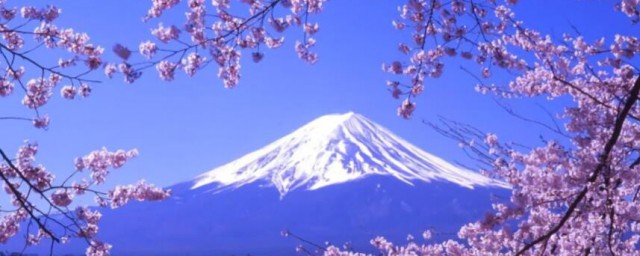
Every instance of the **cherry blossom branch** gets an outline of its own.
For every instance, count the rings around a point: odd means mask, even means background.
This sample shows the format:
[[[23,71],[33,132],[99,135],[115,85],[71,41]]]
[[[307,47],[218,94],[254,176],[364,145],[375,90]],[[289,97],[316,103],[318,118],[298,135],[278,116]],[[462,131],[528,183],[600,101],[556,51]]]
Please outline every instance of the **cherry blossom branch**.
[[[120,65],[107,64],[106,73],[110,77],[117,72],[124,74],[125,82],[130,83],[138,79],[144,70],[155,66],[161,79],[168,81],[174,80],[176,70],[183,69],[188,76],[192,76],[212,62],[218,64],[218,77],[223,81],[225,88],[233,88],[238,84],[240,76],[240,60],[242,50],[252,50],[251,57],[254,62],[260,62],[264,55],[260,48],[261,44],[271,48],[280,47],[284,41],[284,37],[276,38],[272,36],[273,32],[281,33],[291,26],[301,26],[303,33],[303,42],[297,42],[295,48],[300,58],[306,62],[313,63],[317,60],[317,55],[309,50],[315,45],[315,40],[311,36],[318,31],[318,25],[309,23],[309,14],[321,12],[324,0],[283,1],[279,0],[265,1],[260,0],[243,2],[238,4],[249,6],[250,17],[244,18],[233,14],[230,2],[213,0],[212,4],[216,13],[212,15],[204,1],[198,0],[189,2],[185,29],[181,30],[176,25],[166,26],[159,24],[157,28],[152,30],[153,36],[159,41],[165,44],[175,43],[179,46],[175,49],[161,49],[152,41],[142,42],[139,47],[141,55],[149,60],[132,64],[127,63],[132,51],[117,44],[113,51],[124,60]],[[176,6],[179,2],[166,2],[155,0],[144,20],[161,17],[164,12]],[[281,18],[275,15],[275,8],[280,5],[292,13]],[[191,41],[183,40],[180,34],[184,31],[190,36]],[[209,52],[211,59],[200,53],[200,49]],[[273,31],[266,29],[265,20],[269,21]],[[167,53],[155,58],[158,53]],[[213,32],[212,37],[206,32]],[[214,18],[213,21],[206,18]]]
[[[630,92],[622,110],[619,113],[615,121],[612,133],[604,148],[602,153],[599,158],[599,162],[595,169],[587,180],[588,184],[585,185],[578,195],[569,206],[566,212],[557,224],[543,235],[529,243],[525,244],[525,246],[516,253],[516,256],[521,255],[539,243],[547,240],[561,229],[575,211],[579,203],[583,200],[587,193],[590,185],[594,183],[602,171],[606,166],[609,160],[610,154],[621,133],[623,125],[631,109],[636,103],[640,89],[640,77],[636,79],[633,87]]]
[[[28,121],[32,121],[33,119],[26,118],[22,117],[0,117],[0,120],[13,120]]]
[[[30,203],[21,197],[21,193],[14,186],[4,174],[4,173],[0,172],[0,177],[4,182],[7,187],[11,190],[14,196],[18,201],[23,209],[31,216],[31,220],[34,220],[40,229],[44,231],[47,235],[53,239],[54,241],[59,242],[59,239],[50,231],[47,228],[44,224],[40,222],[39,218],[35,216],[31,209],[34,207]],[[0,149],[0,154],[4,161],[12,168],[18,173],[17,169],[2,149]]]
[[[25,54],[14,51],[5,45],[0,42],[0,48],[4,50],[9,52],[9,53],[22,59],[35,66],[41,70],[54,74],[67,79],[76,80],[80,82],[101,83],[101,81],[97,80],[81,78],[85,75],[89,73],[85,72],[77,75],[70,75],[54,70],[54,69],[42,66],[40,63],[29,57]]]
[[[552,120],[554,123],[554,128],[549,125],[540,121],[539,121],[529,118],[517,113],[517,112],[505,104],[499,101],[494,99],[494,100],[504,111],[513,116],[523,121],[538,125],[547,129],[550,131],[562,136],[566,138],[571,138],[571,137],[562,131],[557,124],[552,118]],[[549,114],[549,112],[545,110],[545,113]]]

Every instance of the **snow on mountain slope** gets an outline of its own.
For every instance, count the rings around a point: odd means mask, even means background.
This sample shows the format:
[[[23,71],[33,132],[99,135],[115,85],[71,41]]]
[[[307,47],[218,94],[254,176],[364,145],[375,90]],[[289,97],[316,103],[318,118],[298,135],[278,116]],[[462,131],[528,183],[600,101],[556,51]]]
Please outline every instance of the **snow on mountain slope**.
[[[504,183],[493,180],[475,172],[453,165],[416,147],[359,114],[351,112],[345,114],[325,115],[314,120],[286,136],[262,148],[225,165],[216,168],[197,177],[192,189],[203,187],[210,188],[215,192],[227,189],[234,189],[251,183],[258,182],[275,187],[282,196],[291,191],[300,188],[313,190],[332,185],[356,180],[372,175],[385,175],[394,177],[410,185],[417,181],[428,182],[435,180],[448,181],[465,187],[484,186],[507,187]]]

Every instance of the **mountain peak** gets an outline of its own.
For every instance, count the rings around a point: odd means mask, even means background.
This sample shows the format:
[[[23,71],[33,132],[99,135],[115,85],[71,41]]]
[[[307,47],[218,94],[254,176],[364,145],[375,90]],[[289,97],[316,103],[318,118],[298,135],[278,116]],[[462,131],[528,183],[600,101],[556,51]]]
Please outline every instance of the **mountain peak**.
[[[333,127],[342,125],[348,122],[357,122],[361,120],[367,120],[364,117],[352,111],[341,114],[330,114],[321,116],[315,119],[302,127],[325,127],[329,128],[329,127],[333,128]]]
[[[360,115],[354,112],[351,111],[347,112],[343,114],[340,115],[346,119],[353,118],[359,116],[360,116]]]
[[[447,181],[469,188],[476,186],[492,186],[507,187],[502,183],[491,179],[469,170],[455,166],[414,146],[363,116],[353,112],[325,115],[317,118],[288,135],[260,149],[196,177],[192,189],[206,186],[215,191],[237,188],[255,182],[265,183],[275,187],[282,196],[291,191],[300,188],[312,190],[331,185],[352,181],[372,175],[384,175],[394,177],[410,185],[417,181],[428,182],[435,180]]]

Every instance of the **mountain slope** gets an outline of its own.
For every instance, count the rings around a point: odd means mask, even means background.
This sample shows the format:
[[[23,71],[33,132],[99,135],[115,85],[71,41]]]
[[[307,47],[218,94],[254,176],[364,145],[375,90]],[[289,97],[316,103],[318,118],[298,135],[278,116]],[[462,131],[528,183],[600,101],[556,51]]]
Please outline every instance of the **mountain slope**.
[[[454,238],[460,225],[482,218],[490,209],[493,200],[504,200],[510,196],[506,185],[471,171],[453,165],[414,146],[358,114],[349,113],[320,117],[282,138],[258,150],[188,181],[171,186],[172,197],[159,203],[135,202],[115,210],[104,210],[98,237],[114,246],[113,255],[297,255],[294,248],[301,242],[291,238],[283,238],[279,233],[285,229],[318,244],[328,241],[338,245],[349,242],[359,251],[377,253],[368,241],[380,234],[400,244],[404,243],[408,234],[418,237],[427,228],[439,233],[434,240]],[[54,255],[82,254],[87,244],[77,239],[70,244],[56,248]],[[49,251],[48,243],[26,251],[42,253]],[[21,241],[15,241],[6,248],[21,251]]]
[[[405,244],[408,233],[422,241],[420,236],[425,229],[432,229],[436,234],[434,240],[455,239],[457,231],[462,225],[482,218],[496,198],[508,198],[509,190],[490,187],[477,187],[473,190],[448,182],[417,183],[413,186],[387,175],[372,175],[357,181],[339,184],[316,190],[295,190],[282,199],[277,190],[264,188],[256,184],[250,184],[234,190],[226,190],[212,195],[206,188],[190,189],[193,183],[187,182],[170,187],[175,193],[174,197],[159,203],[134,202],[120,209],[103,211],[103,217],[100,224],[99,238],[113,245],[112,255],[165,256],[253,255],[266,256],[301,255],[296,252],[296,246],[301,244],[312,250],[316,248],[291,237],[282,237],[281,231],[286,230],[317,244],[322,244],[326,241],[336,245],[351,244],[355,250],[374,254],[378,253],[369,241],[377,236],[384,236],[398,244]],[[73,240],[71,244],[57,247],[55,255],[82,255],[86,246],[83,241]],[[31,248],[27,251],[47,255],[48,243],[43,243],[38,250]]]
[[[248,154],[234,161],[198,176],[192,188],[209,187],[215,192],[226,189],[234,189],[255,182],[275,187],[282,196],[293,190],[300,188],[311,190],[360,179],[372,175],[385,175],[394,177],[403,182],[412,185],[417,181],[429,182],[435,180],[444,180],[469,188],[476,186],[488,186],[507,187],[503,184],[479,174],[453,165],[412,145],[379,125],[358,114],[350,112],[345,114],[327,115],[314,120],[288,135],[258,150]]]

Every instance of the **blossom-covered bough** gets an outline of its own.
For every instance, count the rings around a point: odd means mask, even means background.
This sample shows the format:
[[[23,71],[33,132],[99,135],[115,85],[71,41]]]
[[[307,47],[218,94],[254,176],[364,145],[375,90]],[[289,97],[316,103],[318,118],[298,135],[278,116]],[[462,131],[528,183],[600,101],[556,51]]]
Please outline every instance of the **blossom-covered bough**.
[[[483,136],[481,145],[467,140],[479,137],[478,132],[461,133],[452,125],[442,131],[457,138],[490,165],[485,172],[512,185],[512,195],[508,202],[497,202],[483,220],[463,226],[457,234],[465,243],[453,240],[421,244],[413,241],[403,246],[394,245],[380,236],[371,243],[387,255],[639,255],[640,225],[639,204],[640,184],[640,108],[638,97],[640,90],[639,70],[634,56],[640,53],[640,42],[635,35],[617,35],[588,42],[581,34],[567,33],[559,40],[528,27],[525,21],[518,20],[511,8],[518,1],[412,0],[399,8],[402,17],[393,23],[398,29],[410,31],[412,43],[400,45],[398,49],[409,56],[409,61],[396,61],[382,67],[386,71],[399,75],[399,79],[388,82],[395,97],[406,96],[397,114],[408,119],[415,108],[414,98],[423,92],[425,79],[439,77],[445,68],[443,58],[456,57],[468,59],[478,66],[481,77],[488,78],[498,71],[516,75],[507,86],[485,85],[479,77],[478,91],[510,99],[542,96],[550,100],[560,98],[572,100],[558,116],[564,123],[563,135],[569,137],[567,141],[546,141],[545,145],[523,152],[499,141],[494,133]],[[634,25],[640,20],[640,1],[621,0],[611,8],[627,16]],[[325,255],[357,255],[351,252],[341,252],[336,246],[326,249]]]
[[[187,76],[192,76],[213,62],[218,66],[217,74],[227,88],[234,88],[239,83],[241,66],[240,61],[243,51],[250,52],[252,61],[259,62],[264,58],[264,48],[278,48],[284,44],[283,32],[292,27],[300,27],[301,40],[295,42],[295,50],[299,58],[309,63],[315,63],[318,55],[310,50],[316,44],[313,36],[319,29],[319,25],[311,21],[309,16],[318,13],[322,10],[325,0],[275,0],[271,1],[251,0],[234,1],[226,0],[215,0],[211,1],[197,0],[186,1],[186,8],[182,9],[179,0],[152,0],[152,6],[143,20],[149,22],[160,19],[165,12],[178,8],[185,13],[186,18],[183,24],[164,24],[161,20],[151,33],[155,39],[140,43],[138,50],[143,59],[136,62],[129,60],[132,50],[118,44],[114,50],[124,60],[119,65],[109,64],[106,72],[110,76],[117,72],[122,73],[126,82],[132,82],[139,78],[143,71],[154,66],[162,80],[172,81],[177,70],[182,69]]]
[[[123,166],[128,160],[137,155],[137,150],[123,150],[109,151],[103,148],[75,160],[75,169],[64,179],[57,178],[47,168],[34,162],[38,147],[37,143],[26,142],[13,157],[0,147],[0,183],[10,203],[0,203],[0,244],[4,244],[14,236],[24,236],[25,247],[38,244],[44,239],[50,241],[52,255],[54,245],[73,239],[84,239],[87,245],[86,255],[108,255],[112,246],[96,239],[101,214],[98,210],[79,205],[73,200],[85,196],[94,196],[99,207],[117,208],[132,200],[144,201],[165,199],[170,193],[141,181],[135,184],[116,187],[107,191],[96,190],[96,186],[104,183],[110,170]],[[5,97],[16,93],[22,96],[22,105],[32,111],[32,116],[1,116],[2,122],[24,121],[31,122],[36,128],[47,129],[50,118],[39,110],[48,103],[55,91],[59,91],[61,97],[71,100],[90,95],[92,85],[100,82],[88,76],[94,71],[106,68],[102,58],[103,48],[91,43],[88,35],[69,28],[57,27],[54,23],[61,11],[53,5],[40,8],[28,6],[12,6],[4,1],[0,1],[0,88],[0,96]],[[47,63],[42,54],[55,54],[57,62]]]

